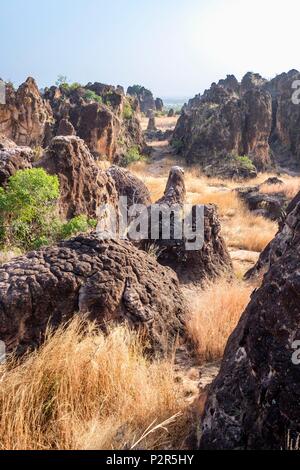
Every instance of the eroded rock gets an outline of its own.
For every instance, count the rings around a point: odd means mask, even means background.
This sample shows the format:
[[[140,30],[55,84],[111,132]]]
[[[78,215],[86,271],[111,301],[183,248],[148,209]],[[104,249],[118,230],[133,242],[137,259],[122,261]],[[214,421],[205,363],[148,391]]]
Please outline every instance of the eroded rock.
[[[110,322],[122,322],[126,321],[144,335],[145,349],[155,355],[170,352],[177,338],[184,336],[183,318],[185,309],[184,300],[179,288],[176,276],[172,271],[159,265],[154,258],[136,249],[131,243],[123,241],[100,240],[95,233],[62,242],[58,246],[44,248],[15,259],[0,267],[0,340],[4,341],[8,352],[15,351],[21,354],[28,348],[36,347],[42,342],[47,326],[57,327],[77,314],[86,314],[90,320],[95,320],[103,328]]]

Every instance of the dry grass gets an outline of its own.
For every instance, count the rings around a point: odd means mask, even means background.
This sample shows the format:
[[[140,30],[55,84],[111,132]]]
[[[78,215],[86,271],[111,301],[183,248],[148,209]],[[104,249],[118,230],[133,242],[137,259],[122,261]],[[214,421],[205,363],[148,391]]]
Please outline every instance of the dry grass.
[[[297,195],[300,190],[300,178],[294,177],[293,179],[289,179],[287,180],[282,184],[271,185],[265,184],[260,187],[260,192],[272,195],[272,194],[281,193],[285,194],[288,199],[292,199]]]
[[[187,418],[182,414],[183,403],[174,378],[170,361],[151,362],[143,356],[141,342],[138,336],[125,327],[114,327],[106,337],[97,331],[91,323],[85,324],[77,318],[66,329],[62,328],[52,335],[41,348],[19,364],[11,360],[0,369],[1,386],[0,391],[0,449],[129,449],[143,437],[137,448],[162,449],[181,446]],[[166,420],[167,430],[161,424]]]
[[[203,289],[196,292],[186,289],[185,292],[187,299],[191,306],[191,313],[187,320],[187,327],[189,334],[196,346],[199,358],[204,362],[218,360],[222,358],[225,346],[230,335],[239,321],[240,317],[249,301],[253,286],[248,285],[237,280],[230,282],[225,279],[220,279]]]

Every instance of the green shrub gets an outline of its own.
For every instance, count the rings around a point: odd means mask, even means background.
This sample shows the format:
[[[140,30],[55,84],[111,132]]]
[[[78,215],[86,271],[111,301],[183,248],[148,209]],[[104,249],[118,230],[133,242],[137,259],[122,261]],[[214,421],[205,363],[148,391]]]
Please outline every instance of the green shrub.
[[[133,147],[129,148],[127,152],[124,156],[121,162],[121,166],[125,167],[135,162],[140,161],[145,161],[146,159],[146,157],[140,154],[139,150],[137,146],[131,146]]]
[[[128,120],[132,118],[133,114],[133,110],[131,105],[127,100],[124,105],[123,112],[123,119],[124,119]]]
[[[98,103],[101,104],[103,103],[102,97],[96,94],[94,91],[90,90],[86,90],[84,95],[84,99],[88,101],[93,101]]]
[[[236,159],[240,166],[249,170],[256,170],[255,166],[249,157],[245,156],[237,156]]]
[[[92,228],[95,228],[98,222],[94,219],[88,219],[86,215],[79,215],[67,222],[62,225],[59,234],[59,238],[64,239],[69,238],[77,234],[82,232],[86,232]]]
[[[53,230],[52,225],[54,223],[56,210],[56,201],[59,196],[59,182],[57,176],[49,175],[42,169],[19,170],[14,176],[10,177],[6,188],[0,188],[0,238],[2,243],[27,249],[34,248],[41,237],[48,237]]]

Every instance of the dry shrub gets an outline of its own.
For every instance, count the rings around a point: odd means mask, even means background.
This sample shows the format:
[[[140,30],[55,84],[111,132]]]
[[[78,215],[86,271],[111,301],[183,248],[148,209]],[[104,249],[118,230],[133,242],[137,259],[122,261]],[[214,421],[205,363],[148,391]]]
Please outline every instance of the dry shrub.
[[[207,287],[196,292],[192,290],[185,289],[187,300],[190,304],[191,312],[187,320],[187,328],[190,336],[195,344],[198,355],[201,361],[205,362],[218,360],[222,358],[225,346],[230,335],[236,326],[242,313],[249,302],[251,293],[253,287],[237,280],[231,282],[222,278],[212,283],[207,285]]]
[[[97,331],[94,325],[75,318],[72,323],[50,335],[42,347],[30,355],[21,363],[11,360],[0,369],[1,386],[0,391],[0,449],[129,449],[137,442],[149,426],[156,429],[139,443],[139,448],[162,448],[178,447],[182,443],[186,417],[182,414],[178,415],[183,409],[183,403],[173,375],[172,361],[156,361],[152,362],[144,357],[140,338],[125,326],[118,326],[111,328],[107,337]],[[168,432],[159,425],[169,418]]]

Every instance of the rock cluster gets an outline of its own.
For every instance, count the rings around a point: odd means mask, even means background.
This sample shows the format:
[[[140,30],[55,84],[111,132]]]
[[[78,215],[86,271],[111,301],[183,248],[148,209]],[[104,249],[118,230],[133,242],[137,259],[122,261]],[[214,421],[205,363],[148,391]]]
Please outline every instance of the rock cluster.
[[[6,184],[9,178],[19,170],[22,170],[31,168],[35,158],[34,153],[31,148],[27,147],[21,147],[16,145],[8,139],[0,137],[0,187]]]
[[[182,152],[188,163],[199,163],[208,174],[216,174],[220,176],[228,167],[232,168],[232,175],[236,177],[251,177],[255,168],[259,170],[266,170],[275,163],[286,166],[295,167],[300,166],[300,150],[298,134],[300,115],[300,106],[293,103],[292,97],[295,92],[293,85],[294,81],[300,78],[300,72],[293,70],[268,81],[257,74],[247,73],[240,84],[232,74],[217,84],[213,83],[210,89],[205,91],[202,96],[198,95],[184,107],[174,133],[173,142],[177,149]],[[248,160],[239,158],[246,156]],[[227,170],[226,177],[230,176]]]
[[[251,301],[227,344],[220,372],[210,388],[202,425],[202,436],[200,445],[201,449],[287,449],[288,438],[295,443],[300,433],[299,385],[300,379],[299,354],[300,325],[300,282],[299,274],[300,252],[300,202],[288,216],[282,229],[273,242],[269,262],[269,269],[263,280],[262,286],[252,294]]]
[[[134,85],[127,88],[127,94],[138,99],[141,112],[148,116],[148,112],[149,113],[156,111],[162,112],[164,106],[163,101],[159,98],[154,99],[152,92],[144,87],[138,85]]]

